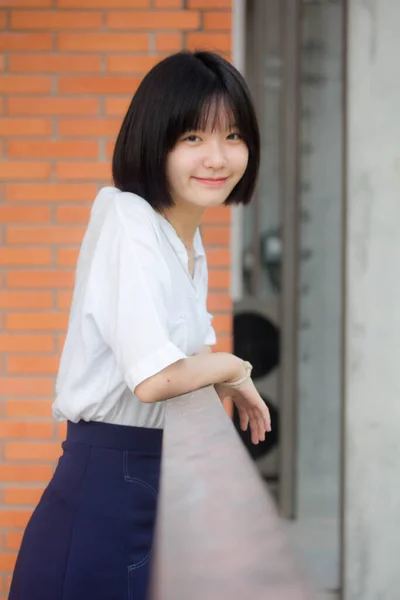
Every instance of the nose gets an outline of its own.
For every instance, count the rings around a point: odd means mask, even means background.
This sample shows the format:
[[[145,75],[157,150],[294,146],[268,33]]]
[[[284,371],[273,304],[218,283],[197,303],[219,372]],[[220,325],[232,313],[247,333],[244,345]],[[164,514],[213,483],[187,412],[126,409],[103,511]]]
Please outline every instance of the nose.
[[[204,166],[209,169],[213,169],[215,170],[223,168],[226,164],[226,158],[225,151],[223,145],[217,140],[213,140],[208,143],[206,147],[206,151],[204,157]]]

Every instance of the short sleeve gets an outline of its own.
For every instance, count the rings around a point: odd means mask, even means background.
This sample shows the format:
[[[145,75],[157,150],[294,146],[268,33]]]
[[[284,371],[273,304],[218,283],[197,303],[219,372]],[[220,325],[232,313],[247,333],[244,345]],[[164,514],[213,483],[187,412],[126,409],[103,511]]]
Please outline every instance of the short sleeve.
[[[96,255],[96,263],[92,279],[93,293],[97,293],[96,312],[100,332],[113,354],[129,389],[133,392],[138,384],[180,359],[187,357],[169,338],[168,321],[168,299],[171,293],[170,273],[162,254],[155,226],[150,216],[140,207],[135,211],[122,211],[117,205],[103,229]]]
[[[209,313],[207,313],[209,321],[209,324],[207,334],[205,340],[204,345],[209,345],[207,346],[215,345],[217,341],[216,334],[214,329],[212,326],[213,315]]]

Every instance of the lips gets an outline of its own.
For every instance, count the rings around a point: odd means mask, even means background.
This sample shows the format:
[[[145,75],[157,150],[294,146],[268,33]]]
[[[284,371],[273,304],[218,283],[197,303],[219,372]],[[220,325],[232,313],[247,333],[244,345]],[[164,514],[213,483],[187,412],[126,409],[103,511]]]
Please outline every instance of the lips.
[[[209,185],[220,185],[224,184],[227,180],[228,179],[227,177],[223,178],[203,178],[195,177],[193,178],[201,183]]]

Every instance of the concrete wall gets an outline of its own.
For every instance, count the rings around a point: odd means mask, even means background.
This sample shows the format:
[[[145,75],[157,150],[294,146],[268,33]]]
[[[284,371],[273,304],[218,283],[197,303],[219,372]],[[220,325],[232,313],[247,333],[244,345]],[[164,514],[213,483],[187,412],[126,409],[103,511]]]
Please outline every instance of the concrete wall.
[[[344,569],[343,600],[397,600],[400,596],[400,301],[400,84],[399,69],[400,41],[399,26],[400,8],[397,0],[348,0],[348,66],[347,217],[346,336],[344,528]]]
[[[297,518],[325,518],[339,520],[340,456],[341,353],[342,243],[342,125],[343,111],[342,102],[343,74],[342,1],[325,3],[307,2],[303,4],[301,74],[300,180],[301,208],[300,242],[299,357],[297,488]]]

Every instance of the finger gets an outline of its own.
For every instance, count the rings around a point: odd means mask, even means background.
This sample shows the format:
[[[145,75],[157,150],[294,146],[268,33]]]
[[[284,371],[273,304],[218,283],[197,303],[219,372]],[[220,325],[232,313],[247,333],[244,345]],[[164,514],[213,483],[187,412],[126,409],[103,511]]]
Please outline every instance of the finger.
[[[251,440],[253,444],[257,445],[259,442],[259,433],[257,419],[253,416],[255,415],[249,415],[250,426],[251,432]]]
[[[259,441],[265,441],[265,423],[262,412],[257,412],[256,416],[258,428]]]
[[[271,421],[270,412],[267,406],[264,405],[263,415],[263,424],[265,431],[271,432]]]
[[[249,422],[249,418],[245,410],[241,409],[238,410],[239,413],[240,425],[242,431],[246,431],[248,427]]]

